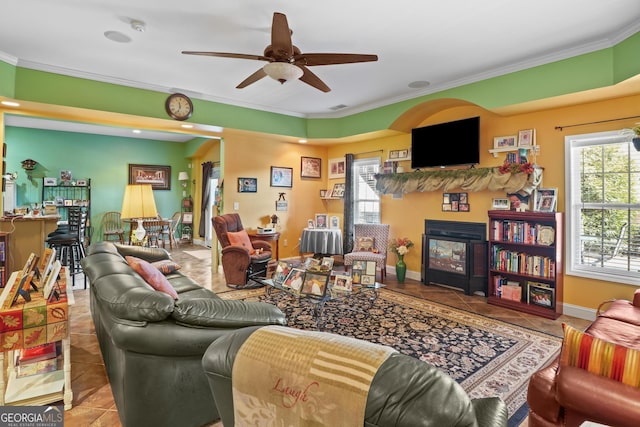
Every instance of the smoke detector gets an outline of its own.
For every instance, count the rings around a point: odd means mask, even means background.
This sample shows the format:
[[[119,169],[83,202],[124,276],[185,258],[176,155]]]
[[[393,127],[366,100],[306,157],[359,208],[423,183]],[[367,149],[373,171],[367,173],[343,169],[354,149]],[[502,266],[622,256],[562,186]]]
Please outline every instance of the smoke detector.
[[[139,32],[144,32],[145,30],[145,23],[139,20],[132,20],[131,23],[131,28]]]

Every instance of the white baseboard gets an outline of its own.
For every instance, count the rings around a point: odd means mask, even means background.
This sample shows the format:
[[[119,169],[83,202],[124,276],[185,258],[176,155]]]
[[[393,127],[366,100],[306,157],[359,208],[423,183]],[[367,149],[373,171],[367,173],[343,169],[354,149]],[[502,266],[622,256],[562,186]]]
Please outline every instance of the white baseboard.
[[[596,310],[594,309],[574,305],[565,303],[563,305],[563,314],[569,316],[575,317],[587,320],[594,321],[596,318]]]

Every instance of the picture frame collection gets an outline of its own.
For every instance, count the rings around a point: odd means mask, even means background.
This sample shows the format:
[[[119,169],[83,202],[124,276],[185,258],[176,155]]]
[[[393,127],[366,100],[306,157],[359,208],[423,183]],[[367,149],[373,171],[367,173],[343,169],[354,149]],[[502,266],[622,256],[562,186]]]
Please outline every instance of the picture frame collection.
[[[524,129],[519,131],[517,135],[513,135],[501,136],[494,137],[494,149],[505,150],[515,149],[520,148],[530,148],[536,145],[535,136],[535,129]]]
[[[298,295],[321,299],[325,298],[328,294],[353,292],[355,286],[373,285],[376,281],[376,261],[355,261],[351,273],[342,271],[337,272],[333,270],[334,257],[324,257],[320,259],[311,257],[307,257],[303,263],[298,266],[284,260],[280,260],[272,273],[271,278],[275,287]]]
[[[462,193],[443,193],[442,211],[451,212],[469,212],[470,208],[467,191]]]
[[[308,229],[340,229],[340,218],[337,216],[329,216],[326,214],[316,214],[314,219],[308,219],[307,226]]]

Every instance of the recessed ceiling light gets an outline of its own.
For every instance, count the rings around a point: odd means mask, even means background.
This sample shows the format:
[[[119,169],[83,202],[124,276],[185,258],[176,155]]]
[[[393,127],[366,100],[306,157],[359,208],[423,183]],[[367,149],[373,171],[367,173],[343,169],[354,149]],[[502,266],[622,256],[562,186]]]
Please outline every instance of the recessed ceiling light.
[[[190,129],[194,127],[193,125],[187,124],[182,124],[181,127],[184,128]]]
[[[2,101],[1,104],[6,106],[15,107],[19,107],[20,105],[19,103],[12,101]]]
[[[141,130],[140,130],[135,129],[131,131],[136,134],[140,134],[141,132]]]
[[[307,142],[307,140],[305,139],[299,139],[298,142],[302,144],[308,143]]]
[[[131,41],[131,38],[124,34],[120,32],[116,31],[106,31],[104,34],[105,37],[110,40],[115,42],[122,43],[127,43]]]
[[[409,82],[408,87],[411,88],[416,89],[428,87],[430,84],[430,82],[426,81],[415,81],[410,83]]]

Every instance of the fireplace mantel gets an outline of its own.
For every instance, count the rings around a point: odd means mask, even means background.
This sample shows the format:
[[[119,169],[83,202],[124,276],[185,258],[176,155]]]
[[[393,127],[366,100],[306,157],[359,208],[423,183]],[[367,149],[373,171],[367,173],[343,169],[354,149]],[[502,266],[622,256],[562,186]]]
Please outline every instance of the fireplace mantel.
[[[540,184],[542,180],[542,169],[535,166],[532,174],[520,173],[502,173],[497,166],[492,168],[484,168],[426,171],[417,171],[405,173],[385,174],[379,174],[375,175],[377,191],[383,194],[390,194],[437,191],[451,191],[455,189],[460,189],[470,192],[476,192],[485,190],[494,191],[504,191],[508,193],[520,192],[524,194],[531,194]]]

